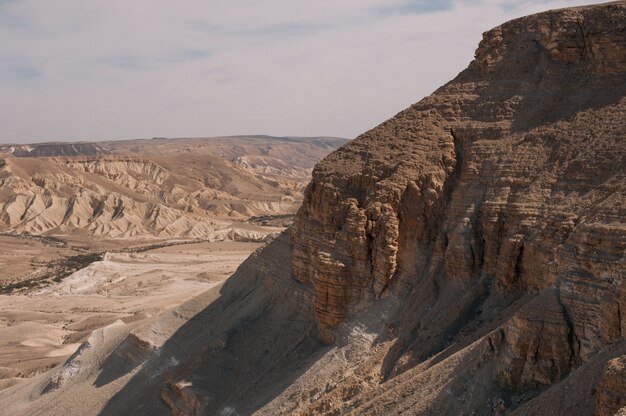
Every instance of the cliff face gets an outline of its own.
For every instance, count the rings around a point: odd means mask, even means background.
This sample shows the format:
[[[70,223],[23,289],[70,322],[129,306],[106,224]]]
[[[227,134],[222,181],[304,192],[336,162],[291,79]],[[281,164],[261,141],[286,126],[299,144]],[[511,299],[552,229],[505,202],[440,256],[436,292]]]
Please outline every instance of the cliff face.
[[[458,77],[429,96],[331,154],[317,166],[292,232],[294,278],[315,288],[314,305],[319,334],[327,342],[333,342],[343,321],[381,298],[393,297],[401,306],[392,323],[397,338],[383,367],[384,378],[400,374],[491,320],[499,322],[484,330],[495,359],[498,385],[511,389],[539,388],[557,382],[604,347],[626,336],[626,221],[626,4],[618,2],[604,5],[553,11],[514,20],[485,33],[472,63]]]

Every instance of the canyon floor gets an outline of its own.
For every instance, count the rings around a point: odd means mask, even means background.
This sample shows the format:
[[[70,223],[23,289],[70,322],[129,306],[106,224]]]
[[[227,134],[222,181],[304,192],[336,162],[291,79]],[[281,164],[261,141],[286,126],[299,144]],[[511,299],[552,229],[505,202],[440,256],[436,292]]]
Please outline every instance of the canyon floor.
[[[63,279],[41,288],[23,290],[17,294],[0,294],[0,389],[53,367],[68,358],[97,329],[114,323],[119,320],[125,323],[138,323],[179,305],[200,293],[218,285],[235,271],[238,265],[262,243],[225,241],[173,245],[139,252],[126,252],[106,253],[101,261],[96,261]],[[1,265],[16,269],[27,269],[32,262],[45,262],[62,258],[69,250],[50,247],[37,242],[22,240],[20,244],[3,242]],[[14,256],[22,261],[5,260]]]

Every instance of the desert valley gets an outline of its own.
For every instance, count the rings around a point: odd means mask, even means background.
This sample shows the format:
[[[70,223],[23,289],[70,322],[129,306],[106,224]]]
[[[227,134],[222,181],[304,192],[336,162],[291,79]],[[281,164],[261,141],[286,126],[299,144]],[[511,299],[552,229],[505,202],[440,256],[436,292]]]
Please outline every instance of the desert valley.
[[[511,20],[485,32],[472,60],[457,76],[429,95],[356,138],[244,136],[65,143],[0,145],[0,414],[13,415],[424,415],[499,415],[626,416],[626,1],[551,10]]]
[[[317,161],[347,141],[339,138],[285,138],[257,136],[215,138],[134,140],[125,142],[81,143],[60,143],[0,146],[0,192],[1,196],[0,233],[0,386],[7,387],[47,370],[66,360],[97,330],[112,325],[132,326],[172,309],[206,290],[219,285],[254,251],[283,231],[292,219],[302,200],[304,188]]]

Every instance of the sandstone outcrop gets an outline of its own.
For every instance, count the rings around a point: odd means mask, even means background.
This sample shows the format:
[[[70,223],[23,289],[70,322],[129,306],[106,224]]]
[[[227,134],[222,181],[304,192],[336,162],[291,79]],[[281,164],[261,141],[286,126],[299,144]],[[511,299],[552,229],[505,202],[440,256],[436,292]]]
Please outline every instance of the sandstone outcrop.
[[[461,338],[469,327],[515,305],[517,312],[508,316],[490,340],[498,345],[496,377],[500,387],[512,390],[538,389],[556,383],[603,348],[624,338],[624,279],[626,275],[626,151],[626,4],[619,2],[598,6],[552,11],[511,21],[484,34],[473,62],[457,78],[419,102],[330,155],[317,166],[292,231],[294,278],[315,288],[315,311],[319,334],[327,342],[333,341],[342,322],[379,297],[395,296],[403,307],[396,317],[397,337],[384,366],[385,377],[396,376]]]
[[[623,273],[625,243],[624,176],[625,91],[626,23],[623,2],[597,7],[561,10],[515,20],[486,33],[470,67],[448,85],[324,159],[317,167],[292,233],[294,248],[294,274],[297,280],[316,286],[316,308],[321,329],[336,326],[356,302],[369,295],[379,297],[389,285],[399,295],[431,274],[464,287],[486,284],[492,293],[539,293],[553,287],[571,326],[575,359],[586,359],[597,347],[620,338],[621,328],[619,287]]]

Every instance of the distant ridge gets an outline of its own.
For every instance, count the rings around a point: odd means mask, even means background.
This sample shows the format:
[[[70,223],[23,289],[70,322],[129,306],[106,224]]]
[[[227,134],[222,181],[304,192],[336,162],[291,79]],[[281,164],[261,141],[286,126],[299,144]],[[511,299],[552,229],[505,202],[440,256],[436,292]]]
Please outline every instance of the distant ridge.
[[[296,136],[245,135],[234,135],[232,136],[198,137],[184,137],[178,138],[156,137],[149,139],[139,139],[108,141],[90,141],[68,142],[59,141],[28,144],[0,144],[0,154],[8,154],[18,157],[43,157],[66,156],[90,156],[132,152],[127,146],[138,145],[147,141],[165,141],[177,143],[192,142],[196,143],[203,142],[215,143],[231,140],[263,140],[275,142],[306,141],[331,148],[348,140],[339,137],[323,136],[318,137]]]
[[[259,217],[293,215],[300,205],[303,190],[310,177],[314,164],[333,150],[346,143],[346,139],[328,138],[282,138],[266,136],[239,136],[230,137],[116,141],[88,143],[49,143],[0,147],[6,157],[0,159],[0,231],[39,235],[72,237],[84,235],[102,238],[166,238],[179,237],[201,239],[245,238],[261,231],[239,229],[231,235],[231,223],[245,221],[250,217]]]

